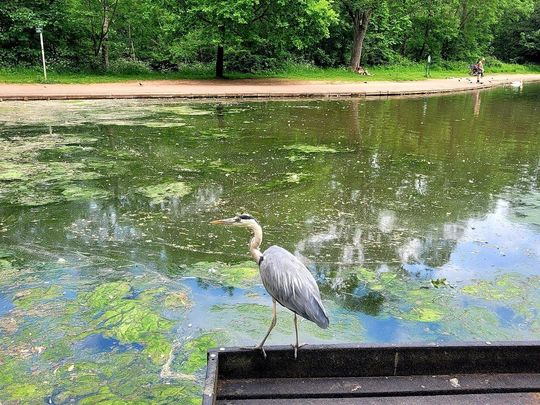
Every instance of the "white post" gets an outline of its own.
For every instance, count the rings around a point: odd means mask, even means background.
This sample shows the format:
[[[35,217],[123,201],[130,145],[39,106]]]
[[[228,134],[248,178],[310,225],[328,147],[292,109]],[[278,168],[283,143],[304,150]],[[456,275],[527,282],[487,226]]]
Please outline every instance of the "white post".
[[[43,69],[44,73],[44,77],[45,81],[47,80],[47,76],[46,65],[44,47],[43,36],[43,32],[41,27],[39,27],[35,30],[39,33],[40,37],[41,48],[42,58]]]

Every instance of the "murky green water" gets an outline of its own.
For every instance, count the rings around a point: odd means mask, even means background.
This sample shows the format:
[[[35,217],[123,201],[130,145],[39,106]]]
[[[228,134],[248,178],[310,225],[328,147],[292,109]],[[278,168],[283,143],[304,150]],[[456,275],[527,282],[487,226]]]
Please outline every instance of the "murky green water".
[[[0,399],[4,404],[18,399],[28,403],[199,403],[207,347],[256,344],[267,329],[272,305],[247,254],[248,232],[211,227],[207,222],[246,210],[259,219],[265,230],[263,248],[278,243],[303,259],[318,280],[332,325],[325,331],[306,321],[301,323],[301,340],[308,342],[437,342],[455,340],[532,340],[540,333],[540,85],[526,85],[520,93],[510,88],[440,97],[380,100],[221,102],[121,101],[0,103]],[[283,309],[269,344],[287,344],[293,341],[292,316]]]

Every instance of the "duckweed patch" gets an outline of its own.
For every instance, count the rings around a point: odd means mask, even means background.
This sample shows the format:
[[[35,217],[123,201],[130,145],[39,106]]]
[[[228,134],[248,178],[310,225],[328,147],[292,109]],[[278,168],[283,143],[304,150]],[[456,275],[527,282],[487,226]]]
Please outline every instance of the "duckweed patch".
[[[199,278],[210,283],[220,285],[246,289],[261,283],[258,268],[254,262],[245,262],[233,265],[229,265],[219,262],[198,262],[188,268],[184,275]]]
[[[540,323],[540,294],[537,293],[540,289],[540,276],[526,276],[514,273],[507,273],[501,275],[490,281],[486,280],[479,280],[473,284],[467,285],[462,288],[463,293],[473,298],[478,298],[497,305],[503,305],[512,310],[517,315],[523,318],[522,322],[533,327]]]
[[[113,282],[108,284],[103,284],[92,291],[81,295],[79,302],[91,308],[93,315],[92,323],[94,330],[117,339],[122,343],[130,343],[135,342],[144,345],[143,351],[157,364],[162,364],[170,350],[172,345],[166,334],[173,326],[173,322],[153,311],[145,298],[131,298],[125,295],[132,289],[127,282]],[[146,297],[152,297],[149,292]]]
[[[356,269],[356,275],[358,282],[365,285],[368,290],[382,294],[384,300],[382,311],[386,314],[401,319],[417,322],[438,322],[448,318],[452,315],[452,308],[447,304],[451,296],[445,290],[432,288],[427,288],[421,283],[405,279],[395,273],[389,272],[377,273],[364,268]]]
[[[28,309],[34,306],[38,303],[49,301],[59,297],[62,295],[62,291],[61,287],[57,286],[52,286],[48,288],[40,287],[21,291],[15,295],[14,301],[15,305],[19,307],[24,309]]]
[[[159,121],[146,121],[141,124],[143,125],[150,128],[172,128],[185,126],[187,124],[184,122],[179,122]]]
[[[17,165],[13,163],[5,162],[0,162],[0,181],[8,181],[21,180],[27,177],[24,171]]]
[[[105,190],[89,187],[82,187],[73,185],[66,188],[62,191],[62,195],[64,196],[67,201],[73,201],[81,199],[95,199],[105,198],[109,195]]]
[[[169,200],[181,198],[191,193],[192,190],[190,186],[183,182],[174,182],[170,183],[166,183],[155,185],[148,186],[139,188],[138,191],[146,197],[150,199],[152,203],[159,204]]]
[[[168,113],[176,115],[192,116],[209,115],[214,113],[209,110],[199,109],[186,105],[162,105],[164,106],[154,107],[155,111],[163,113]]]
[[[206,333],[193,339],[187,341],[181,349],[181,354],[176,359],[179,364],[179,371],[184,374],[193,374],[203,369],[206,365],[208,349],[215,348],[219,345],[223,345],[225,337],[223,332],[212,332],[210,333]]]
[[[100,179],[102,175],[83,163],[66,160],[58,156],[48,156],[48,160],[43,160],[44,154],[57,155],[66,152],[66,147],[71,151],[82,146],[76,146],[96,143],[96,138],[83,138],[76,136],[52,134],[29,137],[15,137],[8,140],[0,138],[0,202],[6,202],[13,205],[28,206],[41,206],[57,202],[93,198],[102,198],[108,195],[107,191],[91,186],[80,187],[77,182]]]
[[[476,297],[488,300],[501,301],[509,301],[521,298],[529,290],[531,282],[538,285],[540,278],[538,277],[532,277],[530,280],[518,274],[507,273],[500,276],[492,281],[482,280],[470,285],[464,286],[462,290],[465,294]]]
[[[297,144],[292,145],[288,145],[284,147],[285,149],[292,150],[306,154],[332,153],[336,153],[339,151],[334,148],[322,145]]]

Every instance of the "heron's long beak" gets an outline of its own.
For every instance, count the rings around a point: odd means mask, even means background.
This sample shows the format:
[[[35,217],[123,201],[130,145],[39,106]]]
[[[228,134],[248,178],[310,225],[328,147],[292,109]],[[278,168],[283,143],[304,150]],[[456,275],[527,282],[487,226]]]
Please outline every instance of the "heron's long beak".
[[[226,218],[228,219],[215,220],[211,221],[210,224],[217,225],[231,225],[236,223],[235,218]]]

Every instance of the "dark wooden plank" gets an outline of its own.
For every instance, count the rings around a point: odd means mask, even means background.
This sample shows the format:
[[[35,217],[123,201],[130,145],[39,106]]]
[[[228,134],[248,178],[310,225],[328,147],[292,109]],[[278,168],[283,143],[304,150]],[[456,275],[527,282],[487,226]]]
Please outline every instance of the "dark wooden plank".
[[[258,379],[241,379],[220,381],[218,385],[218,399],[263,398],[291,398],[336,397],[350,397],[388,395],[424,395],[453,393],[510,392],[519,392],[540,391],[540,374],[463,374],[465,375],[408,376],[327,378],[297,379],[288,378]]]
[[[540,342],[505,342],[496,344],[474,343],[447,344],[443,346],[427,345],[383,346],[351,345],[306,346],[299,350],[296,361],[290,346],[276,346],[266,348],[267,358],[263,358],[261,351],[233,349],[227,349],[219,353],[219,379],[240,378],[291,378],[314,377],[359,377],[405,375],[484,373],[540,373]]]
[[[339,398],[295,399],[229,400],[219,400],[216,405],[442,405],[540,405],[540,393],[495,393],[493,394],[444,395],[426,396],[392,397],[358,398]]]
[[[202,405],[211,405],[215,404],[216,399],[217,387],[218,380],[214,377],[218,374],[217,369],[218,371],[219,357],[217,351],[209,351],[207,354],[207,369],[205,383],[203,391],[203,398]]]

